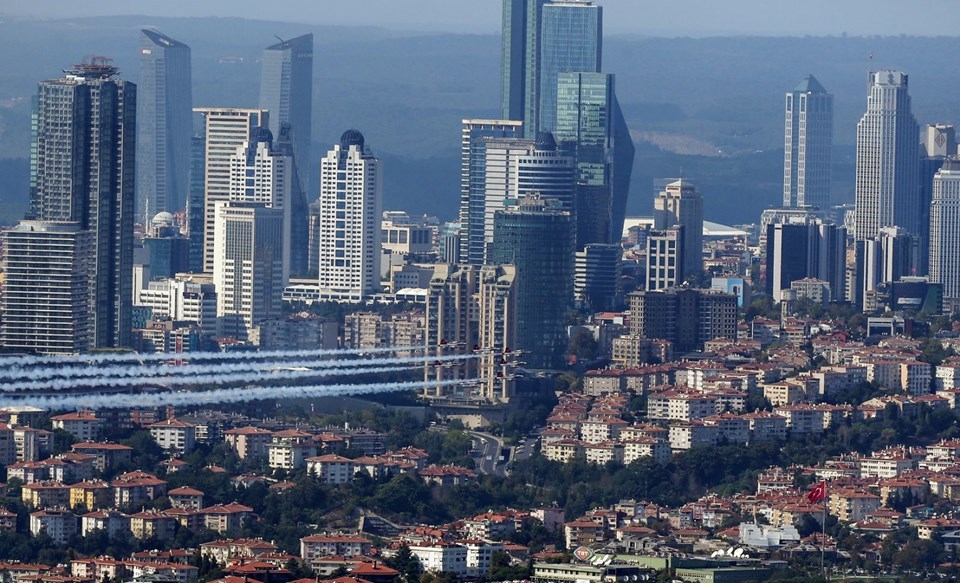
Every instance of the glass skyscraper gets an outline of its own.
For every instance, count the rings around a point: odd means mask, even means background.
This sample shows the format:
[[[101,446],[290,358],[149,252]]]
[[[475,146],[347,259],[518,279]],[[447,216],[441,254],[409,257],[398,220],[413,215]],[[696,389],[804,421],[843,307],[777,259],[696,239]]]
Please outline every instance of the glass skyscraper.
[[[616,98],[614,75],[601,73],[565,72],[558,75],[556,105],[556,137],[559,142],[571,142],[575,144],[577,164],[577,233],[578,249],[593,243],[619,243],[624,219],[635,150]]]
[[[130,346],[132,295],[136,104],[136,85],[116,78],[118,69],[105,58],[95,57],[88,62],[71,67],[62,78],[40,82],[38,90],[34,144],[35,158],[30,218],[38,221],[75,222],[92,236],[92,292],[94,299],[91,346],[96,348]]]
[[[557,121],[557,84],[559,74],[563,72],[599,72],[601,68],[602,8],[586,0],[564,0],[545,4],[542,9],[540,34],[539,85],[539,111],[536,127],[532,128],[536,133],[555,130]]]
[[[495,213],[493,239],[489,261],[492,265],[510,264],[516,267],[515,287],[516,307],[516,347],[531,352],[523,357],[531,368],[559,368],[563,366],[567,346],[566,313],[573,301],[575,226],[571,213],[561,208],[557,200],[535,197],[526,197]]]
[[[833,132],[833,97],[812,75],[808,75],[793,91],[786,94],[785,109],[785,146],[783,207],[814,207],[825,210],[830,204],[831,155]]]
[[[314,36],[310,33],[271,45],[264,50],[262,63],[259,107],[270,112],[268,127],[274,136],[279,136],[282,123],[290,124],[297,161],[309,161],[312,129],[313,59]],[[307,175],[301,174],[302,183],[306,184]]]
[[[174,213],[184,209],[188,196],[188,184],[192,122],[191,56],[190,47],[157,31],[143,29],[140,38],[140,71],[139,98],[137,104],[137,219],[148,226],[150,219],[159,212]]]

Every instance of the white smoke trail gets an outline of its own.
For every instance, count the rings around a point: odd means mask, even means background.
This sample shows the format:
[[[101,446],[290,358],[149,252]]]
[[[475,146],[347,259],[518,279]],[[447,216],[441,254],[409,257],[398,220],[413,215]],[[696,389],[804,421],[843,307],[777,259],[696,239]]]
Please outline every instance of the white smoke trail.
[[[365,367],[400,364],[413,364],[428,365],[435,362],[444,363],[475,358],[477,355],[420,356],[326,360],[300,360],[275,362],[237,362],[212,364],[156,365],[115,365],[78,367],[74,366],[39,369],[0,369],[0,380],[7,383],[0,386],[0,392],[13,392],[43,390],[65,390],[71,388],[88,387],[92,384],[102,386],[117,386],[122,382],[129,383],[131,379],[164,384],[192,384],[234,382],[242,382],[246,379],[241,374],[268,372],[272,375],[283,375],[292,371],[286,370],[295,367],[304,367],[315,370],[353,368],[360,369]],[[222,375],[232,380],[219,382],[211,381]],[[315,376],[304,370],[303,376]],[[65,379],[61,383],[54,379]]]
[[[151,353],[141,354],[129,352],[119,353],[90,353],[66,356],[0,356],[0,367],[46,366],[70,364],[83,365],[118,363],[139,363],[175,360],[184,360],[193,362],[211,360],[224,360],[228,361],[239,360],[266,360],[280,358],[304,358],[333,356],[374,354],[421,351],[426,350],[426,346],[417,346],[351,349],[278,350],[274,351],[202,352],[170,353]]]
[[[205,405],[276,399],[322,397],[397,392],[417,389],[423,386],[422,380],[408,382],[291,386],[245,387],[192,392],[168,392],[137,394],[135,407],[147,407]],[[53,410],[100,409],[125,408],[131,405],[118,403],[116,394],[95,393],[91,394],[70,394],[50,396],[35,396],[25,399],[15,399],[0,396],[0,407],[27,405]],[[431,386],[447,386],[461,384],[462,380],[430,382]]]

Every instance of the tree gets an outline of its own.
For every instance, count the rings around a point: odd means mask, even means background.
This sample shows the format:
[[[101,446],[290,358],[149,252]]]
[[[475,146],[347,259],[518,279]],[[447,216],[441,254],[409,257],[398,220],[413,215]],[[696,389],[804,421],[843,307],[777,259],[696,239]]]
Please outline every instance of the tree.
[[[400,572],[401,583],[414,583],[419,581],[422,569],[419,559],[411,552],[408,545],[404,544],[397,550],[395,556],[384,559],[384,563],[388,566]]]

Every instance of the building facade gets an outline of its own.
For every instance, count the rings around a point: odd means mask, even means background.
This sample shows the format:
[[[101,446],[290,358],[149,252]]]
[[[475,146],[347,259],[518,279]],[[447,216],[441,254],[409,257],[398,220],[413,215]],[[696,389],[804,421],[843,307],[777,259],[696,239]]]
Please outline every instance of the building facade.
[[[150,218],[160,212],[177,212],[184,209],[187,201],[192,127],[192,83],[190,47],[155,30],[143,29],[140,36],[140,65],[139,98],[137,104],[137,219],[147,224]]]
[[[215,214],[217,203],[230,200],[231,159],[240,147],[250,139],[251,132],[258,127],[268,125],[269,116],[266,110],[259,109],[207,108],[195,108],[194,112],[202,115],[203,119],[204,176],[203,181],[204,194],[203,209],[203,255],[202,272],[213,273],[214,267]],[[194,220],[190,225],[200,222]]]
[[[496,264],[513,264],[516,268],[516,288],[517,347],[531,352],[525,358],[532,368],[557,368],[562,366],[567,345],[566,312],[572,303],[574,271],[575,225],[572,215],[550,199],[533,198],[527,197],[495,214],[493,241],[490,262]]]
[[[933,179],[930,214],[929,276],[931,283],[939,283],[943,285],[943,296],[945,304],[956,305],[960,300],[960,159],[953,157],[946,160]]]
[[[319,297],[324,300],[351,302],[360,302],[379,290],[380,277],[381,243],[380,218],[382,207],[380,163],[365,147],[364,137],[357,130],[348,130],[321,161],[321,176],[318,227],[320,240],[324,242],[319,248]]]
[[[309,33],[268,46],[262,55],[259,107],[271,113],[267,126],[274,136],[280,136],[282,124],[289,124],[293,140],[295,160],[311,161],[310,149],[312,125],[313,69],[313,34]],[[303,184],[307,183],[307,174],[298,168]]]
[[[654,228],[660,230],[678,226],[683,227],[682,235],[684,252],[683,259],[683,277],[701,272],[703,268],[703,200],[693,184],[681,178],[666,185],[654,200]]]
[[[863,240],[875,238],[882,227],[900,227],[913,235],[920,232],[919,158],[919,128],[911,110],[911,103],[908,91],[908,75],[888,69],[870,73],[870,91],[867,102],[867,110],[857,125],[855,239]]]
[[[813,207],[824,209],[830,205],[831,159],[833,131],[833,98],[813,75],[808,75],[794,90],[786,94],[785,109],[785,142],[783,207]]]
[[[94,305],[91,312],[94,348],[130,346],[132,295],[136,102],[136,85],[116,78],[119,70],[103,57],[94,57],[65,71],[64,77],[39,83],[34,136],[31,184],[31,207],[27,218],[31,220],[79,223],[81,230],[90,231],[93,241],[91,273]]]
[[[81,230],[79,223],[62,223],[23,221],[14,228],[0,232],[0,265],[5,276],[0,287],[0,346],[11,350],[34,351],[44,354],[74,354],[89,350],[93,345],[93,237],[90,231]]]

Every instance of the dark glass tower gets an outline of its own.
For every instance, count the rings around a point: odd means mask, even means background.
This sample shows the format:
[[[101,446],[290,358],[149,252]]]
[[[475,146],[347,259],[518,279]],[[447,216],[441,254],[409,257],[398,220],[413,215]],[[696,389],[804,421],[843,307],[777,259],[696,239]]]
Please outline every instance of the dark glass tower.
[[[161,211],[173,213],[183,210],[187,202],[192,123],[191,52],[189,46],[153,30],[143,29],[141,33],[139,98],[137,104],[137,219],[148,226],[152,217]]]
[[[259,107],[269,111],[269,129],[274,136],[279,136],[281,124],[289,124],[297,160],[306,161],[310,160],[310,146],[312,130],[313,50],[314,39],[312,34],[307,34],[269,46],[264,50],[262,64]],[[307,176],[301,174],[301,180],[305,185]]]
[[[526,197],[516,201],[514,205],[496,212],[494,218],[494,233],[489,262],[493,264],[511,264],[516,266],[516,328],[517,347],[531,352],[523,358],[533,368],[559,368],[563,366],[567,344],[566,313],[573,301],[575,226],[571,213],[560,208],[557,200]]]
[[[93,240],[93,348],[129,346],[130,341],[132,294],[136,104],[136,85],[116,78],[119,70],[102,57],[94,57],[89,62],[74,66],[59,79],[39,83],[34,141],[36,160],[32,185],[31,218],[42,221],[77,222],[83,230],[91,231]]]
[[[524,136],[531,138],[536,136],[535,122],[538,118],[539,104],[538,100],[540,47],[539,39],[542,9],[547,0],[503,0],[501,108],[501,118],[518,121],[529,121]]]

